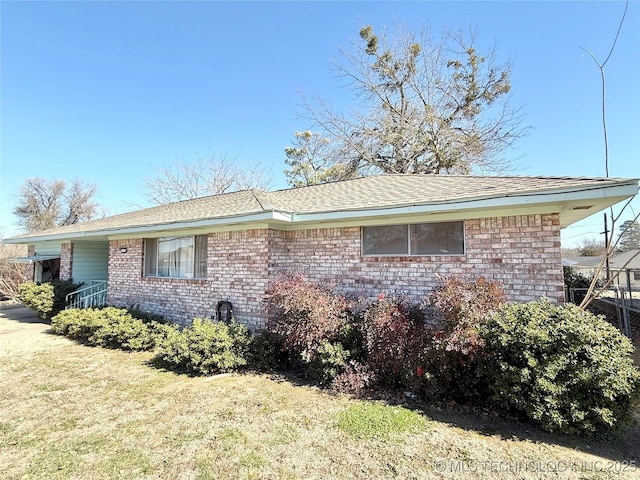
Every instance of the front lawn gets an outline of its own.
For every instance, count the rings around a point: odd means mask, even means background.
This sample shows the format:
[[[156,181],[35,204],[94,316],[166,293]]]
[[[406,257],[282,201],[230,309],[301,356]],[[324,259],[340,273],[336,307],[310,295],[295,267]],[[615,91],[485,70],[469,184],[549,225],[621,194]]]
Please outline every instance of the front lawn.
[[[40,330],[30,332],[27,344],[0,330],[0,479],[230,479],[259,478],[290,479],[377,478],[536,479],[555,478],[580,479],[640,478],[640,469],[627,464],[639,461],[640,429],[636,426],[615,442],[589,441],[546,434],[534,426],[500,420],[489,413],[475,414],[444,410],[413,410],[404,406],[367,402],[329,394],[283,377],[253,374],[232,374],[194,378],[150,367],[151,353],[133,353],[82,346]]]

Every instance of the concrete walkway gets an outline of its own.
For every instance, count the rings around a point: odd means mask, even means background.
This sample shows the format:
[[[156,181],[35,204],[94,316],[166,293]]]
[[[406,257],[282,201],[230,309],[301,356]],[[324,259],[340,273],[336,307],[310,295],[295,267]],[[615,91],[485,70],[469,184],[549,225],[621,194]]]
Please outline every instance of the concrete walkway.
[[[46,351],[57,350],[73,343],[66,338],[51,334],[50,323],[41,319],[29,308],[21,304],[14,304],[0,303],[0,362],[8,361],[6,359],[32,357]]]
[[[16,322],[31,323],[44,323],[44,320],[38,318],[34,311],[22,304],[0,304],[0,319],[12,320]]]
[[[6,304],[0,304],[0,357],[17,353],[24,355],[38,351],[46,348],[45,344],[51,341],[52,336],[48,334],[50,330],[50,324],[40,318],[29,308],[21,304]]]

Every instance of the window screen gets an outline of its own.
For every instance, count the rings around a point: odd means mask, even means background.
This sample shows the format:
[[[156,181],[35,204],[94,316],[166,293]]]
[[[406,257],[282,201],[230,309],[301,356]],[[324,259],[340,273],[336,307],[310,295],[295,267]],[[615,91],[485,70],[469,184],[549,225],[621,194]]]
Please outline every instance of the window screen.
[[[464,224],[461,220],[452,222],[443,222],[367,227],[362,228],[362,255],[457,255],[464,254]]]

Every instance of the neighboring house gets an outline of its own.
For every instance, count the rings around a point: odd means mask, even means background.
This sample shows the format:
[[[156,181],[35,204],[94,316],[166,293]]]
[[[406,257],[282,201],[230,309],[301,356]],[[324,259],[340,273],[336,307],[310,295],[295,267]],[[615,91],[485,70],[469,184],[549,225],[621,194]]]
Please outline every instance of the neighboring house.
[[[609,268],[612,275],[619,274],[618,279],[614,284],[620,286],[626,286],[627,289],[640,290],[640,250],[636,249],[623,252],[615,253],[609,257]],[[573,271],[591,277],[595,275],[602,261],[602,256],[581,256],[577,257],[564,258],[565,266],[570,266]],[[606,270],[603,268],[598,275],[602,278],[606,278]]]
[[[269,283],[281,272],[301,271],[310,279],[332,284],[340,292],[374,299],[381,291],[407,295],[417,301],[438,284],[438,275],[456,275],[466,278],[484,277],[501,282],[510,300],[527,301],[546,296],[557,302],[564,298],[560,229],[638,193],[638,179],[503,176],[497,177],[429,175],[385,175],[272,192],[249,190],[179,202],[7,239],[7,243],[30,244],[30,258],[37,263],[37,255],[59,255],[60,278],[86,282],[108,279],[108,304],[139,307],[185,325],[197,316],[213,317],[218,301],[231,301],[235,318],[253,328],[263,327],[267,315],[263,299]]]

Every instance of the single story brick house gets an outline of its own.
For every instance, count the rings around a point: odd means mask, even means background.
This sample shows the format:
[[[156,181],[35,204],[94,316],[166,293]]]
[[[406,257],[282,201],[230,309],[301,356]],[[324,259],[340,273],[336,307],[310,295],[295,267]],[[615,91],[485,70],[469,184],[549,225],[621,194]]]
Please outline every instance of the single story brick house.
[[[510,301],[530,301],[545,295],[555,301],[564,301],[560,230],[638,193],[638,179],[557,177],[415,175],[380,175],[307,187],[274,191],[246,190],[163,205],[7,239],[7,243],[29,244],[29,256],[22,259],[33,263],[35,280],[42,280],[43,265],[64,279],[104,285],[107,303],[119,306],[133,306],[165,316],[185,326],[195,317],[212,317],[220,300],[231,302],[235,319],[255,329],[265,324],[266,312],[263,297],[268,284],[281,272],[300,271],[311,279],[332,284],[340,292],[374,299],[380,292],[404,294],[418,300],[436,285],[438,275],[456,275],[467,278],[483,276],[502,283]]]

